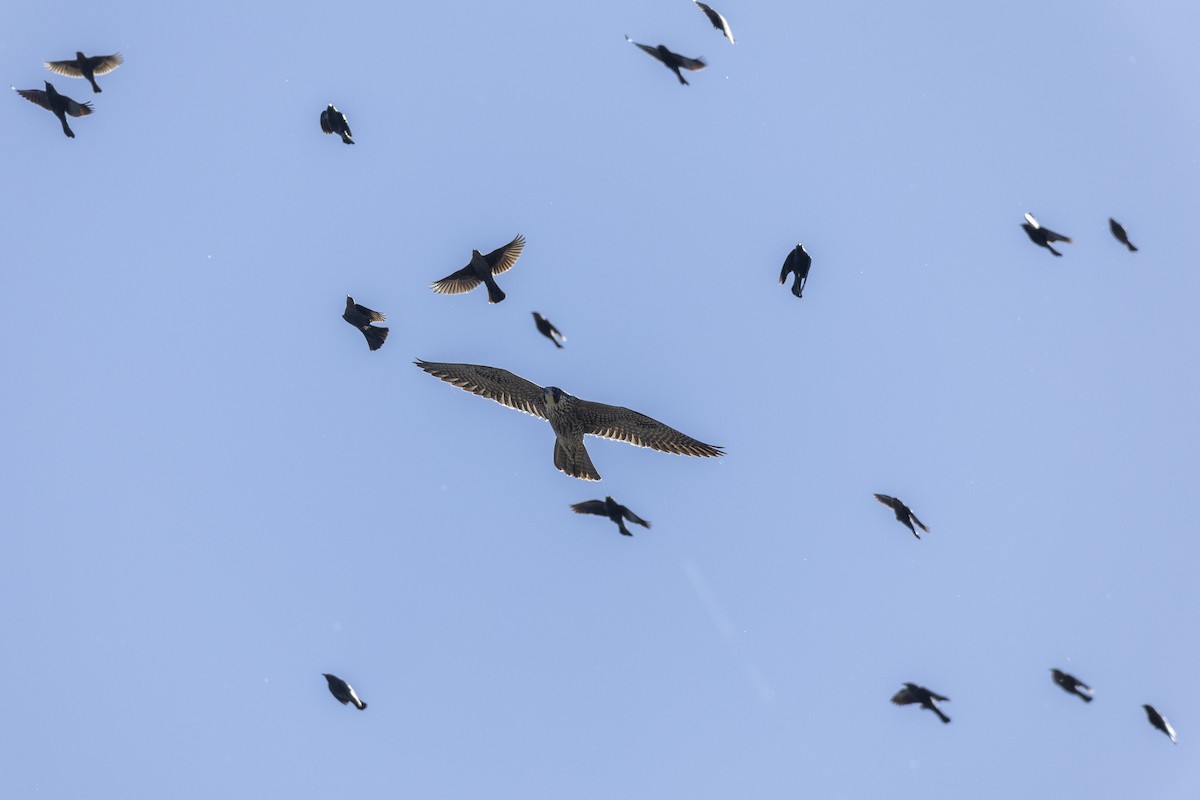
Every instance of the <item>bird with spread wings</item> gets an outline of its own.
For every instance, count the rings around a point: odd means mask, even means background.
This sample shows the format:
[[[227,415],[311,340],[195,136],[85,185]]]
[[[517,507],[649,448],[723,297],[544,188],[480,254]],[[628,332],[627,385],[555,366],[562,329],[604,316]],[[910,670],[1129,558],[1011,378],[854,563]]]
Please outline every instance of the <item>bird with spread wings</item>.
[[[552,386],[542,387],[506,370],[482,365],[428,362],[418,359],[415,364],[431,375],[474,394],[491,399],[503,405],[549,421],[556,436],[553,458],[554,464],[560,471],[578,479],[599,481],[601,477],[595,468],[585,447],[583,437],[589,435],[622,441],[668,453],[704,457],[724,455],[722,447],[703,443],[645,415],[627,408],[583,400]]]

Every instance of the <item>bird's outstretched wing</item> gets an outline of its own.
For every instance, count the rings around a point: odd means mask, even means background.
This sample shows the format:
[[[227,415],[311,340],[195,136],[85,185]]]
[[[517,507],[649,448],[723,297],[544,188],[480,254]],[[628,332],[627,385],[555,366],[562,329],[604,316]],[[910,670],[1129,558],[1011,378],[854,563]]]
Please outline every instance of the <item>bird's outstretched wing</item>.
[[[435,293],[444,294],[460,294],[468,292],[480,285],[482,281],[475,274],[470,264],[461,269],[431,284],[431,288]]]
[[[490,267],[493,275],[500,274],[512,268],[518,258],[521,254],[526,243],[523,235],[518,234],[511,242],[483,256]]]
[[[1040,231],[1048,242],[1060,241],[1068,243],[1072,243],[1071,238],[1057,233],[1044,227],[1040,227]]]
[[[722,448],[701,442],[645,415],[629,409],[579,399],[578,413],[585,426],[585,433],[604,438],[617,440],[669,453],[705,457],[714,457],[724,455]]]
[[[482,365],[431,362],[416,360],[415,364],[431,375],[474,394],[491,399],[501,404],[546,420],[543,388],[506,370]]]
[[[914,513],[909,509],[909,517],[912,522],[924,532],[929,532],[929,528],[918,519]]]
[[[600,500],[590,500],[570,505],[572,510],[580,514],[589,514],[607,516],[607,507],[605,502]]]
[[[690,71],[696,71],[705,68],[708,64],[701,58],[690,58],[677,54],[673,54],[677,60],[677,66]]]
[[[642,519],[626,507],[622,506],[624,518],[632,523],[640,525],[648,529],[652,527],[649,522]]]
[[[656,59],[661,61],[660,55],[656,47],[643,44],[636,42],[626,35],[625,39]]]
[[[874,496],[879,502],[889,507],[893,507],[893,503],[895,502],[895,499],[885,494],[875,493]]]
[[[704,3],[700,2],[696,0],[695,4],[704,12],[713,26],[722,32],[725,37],[733,44],[734,38],[728,23],[722,15]]]
[[[353,304],[356,311],[366,317],[368,322],[384,322],[388,318],[383,313],[375,311],[359,304]]]

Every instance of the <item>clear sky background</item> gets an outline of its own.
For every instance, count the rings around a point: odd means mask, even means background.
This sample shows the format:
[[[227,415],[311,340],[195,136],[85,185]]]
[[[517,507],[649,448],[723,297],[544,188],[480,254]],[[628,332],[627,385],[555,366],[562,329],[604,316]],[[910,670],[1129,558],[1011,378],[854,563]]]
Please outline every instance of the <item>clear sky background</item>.
[[[0,14],[0,64],[8,85],[56,88],[97,108],[66,140],[53,116],[11,92],[4,105],[0,363],[5,426],[0,467],[0,639],[6,685],[0,782],[5,797],[836,798],[1193,797],[1200,782],[1200,594],[1197,590],[1198,333],[1200,11],[1194,3],[721,2],[738,42],[730,46],[689,1],[445,3],[8,3]],[[601,484],[570,479],[552,467],[549,425],[439,382],[411,365],[416,358],[494,365],[587,399],[628,406],[729,451],[723,459],[684,458],[589,438]],[[483,294],[436,296],[427,285],[520,233],[529,241],[494,307]],[[41,66],[77,51],[126,56],[98,94]],[[573,515],[568,505],[609,493],[655,525],[627,540],[606,519]],[[341,317],[345,294],[388,315],[391,337],[375,354]],[[907,680],[949,696],[950,724],[887,700]],[[710,60],[687,87],[623,37]],[[803,300],[776,283],[780,263],[798,241],[815,260]],[[1024,211],[1074,240],[1056,259],[1020,231]],[[932,528],[917,542],[871,495],[898,495]],[[331,101],[348,115],[357,145],[321,135],[317,115]],[[322,671],[351,681],[370,708],[343,708],[327,693]],[[1088,706],[1051,683],[1049,667],[1068,670],[1097,688]],[[1177,748],[1147,723],[1140,704],[1154,703],[1179,730]],[[559,351],[534,330],[530,311],[545,313],[569,338]],[[1122,221],[1141,251],[1131,255],[1107,231],[1108,216]]]

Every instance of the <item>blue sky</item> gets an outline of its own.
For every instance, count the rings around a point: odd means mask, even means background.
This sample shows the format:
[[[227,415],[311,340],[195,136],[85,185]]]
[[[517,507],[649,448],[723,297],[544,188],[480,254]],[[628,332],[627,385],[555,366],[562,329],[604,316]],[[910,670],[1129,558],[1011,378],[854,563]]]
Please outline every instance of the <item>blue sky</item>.
[[[1192,797],[1200,769],[1188,755],[1200,726],[1195,535],[1197,278],[1197,8],[1185,3],[718,4],[739,42],[730,46],[688,0],[583,6],[534,0],[521,4],[140,4],[31,3],[3,10],[0,63],[15,88],[55,87],[97,108],[66,140],[53,116],[12,93],[6,105],[2,355],[6,431],[0,467],[0,632],[5,650],[7,797],[514,797]],[[425,376],[412,359],[490,364],[588,399],[631,407],[729,451],[723,459],[690,459],[589,439],[601,484],[572,480],[553,469],[549,426]],[[427,285],[521,233],[529,243],[500,282],[509,299],[435,296]],[[97,94],[40,66],[78,51],[126,56]],[[627,540],[605,519],[573,515],[568,505],[609,493],[655,525]],[[375,354],[340,317],[346,294],[389,315],[390,340]],[[623,37],[709,59],[687,88]],[[949,696],[950,725],[887,700],[907,680]],[[802,301],[776,283],[780,263],[798,241],[815,262]],[[1055,259],[1020,231],[1024,211],[1075,240]],[[932,530],[918,543],[871,494],[902,497]],[[321,135],[317,115],[331,101],[348,115],[357,145]],[[371,708],[361,713],[333,701],[321,672],[348,679]],[[1066,669],[1097,688],[1088,706],[1050,683],[1049,667]],[[1179,731],[1177,748],[1146,723],[1141,703],[1155,704]],[[559,351],[533,329],[530,311],[545,313],[569,338]],[[1141,252],[1129,254],[1107,232],[1108,216],[1123,221]]]

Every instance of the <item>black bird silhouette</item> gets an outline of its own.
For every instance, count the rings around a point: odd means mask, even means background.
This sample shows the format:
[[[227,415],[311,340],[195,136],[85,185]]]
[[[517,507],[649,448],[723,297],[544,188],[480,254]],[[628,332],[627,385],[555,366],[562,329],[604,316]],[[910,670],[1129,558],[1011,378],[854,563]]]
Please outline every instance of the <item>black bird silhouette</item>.
[[[626,507],[617,503],[611,496],[606,496],[605,500],[590,500],[570,505],[576,513],[606,516],[617,525],[621,534],[628,537],[633,535],[626,527],[624,523],[626,519],[632,523],[637,524],[649,529],[652,525],[639,517]]]
[[[82,52],[76,51],[76,58],[72,60],[52,61],[44,62],[45,68],[60,75],[86,78],[91,84],[94,94],[102,91],[95,80],[95,75],[104,75],[114,70],[123,63],[123,57],[118,53],[105,56],[85,56]]]
[[[1129,241],[1127,233],[1124,227],[1113,218],[1109,218],[1110,230],[1116,239],[1127,247],[1130,252],[1137,252],[1138,248]]]
[[[333,104],[329,104],[327,108],[320,113],[320,124],[324,134],[339,134],[344,144],[354,144],[351,131],[346,118],[344,114],[337,110]]]
[[[58,93],[50,82],[45,81],[45,90],[28,89],[24,90],[15,90],[24,98],[52,112],[60,119],[65,136],[75,139],[75,135],[67,123],[66,116],[80,117],[92,114],[93,109],[90,103],[79,103],[68,97]]]
[[[386,315],[355,303],[351,296],[347,296],[343,319],[363,333],[371,350],[375,351],[382,347],[388,336],[390,328],[385,327],[376,327],[369,323],[386,321]]]
[[[913,522],[923,531],[928,532],[929,530],[904,503],[897,498],[891,497],[885,494],[875,493],[875,498],[881,503],[892,508],[895,513],[896,519],[906,525],[916,538],[920,539],[920,535],[916,531],[913,526]]]
[[[689,85],[687,80],[681,75],[680,68],[693,71],[702,69],[707,65],[702,58],[690,58],[674,53],[661,44],[655,47],[635,42],[626,34],[627,40],[661,62],[675,73],[681,84]]]
[[[562,335],[555,326],[537,312],[532,312],[537,330],[553,342],[558,349],[563,347],[559,340],[565,341],[566,337]]]
[[[1053,681],[1065,691],[1077,695],[1086,702],[1090,702],[1094,699],[1092,695],[1092,688],[1073,676],[1061,671],[1056,668],[1051,668]]]
[[[495,282],[493,276],[510,270],[521,254],[525,245],[525,238],[519,234],[511,242],[485,255],[481,255],[478,250],[473,250],[470,263],[465,267],[433,283],[430,287],[438,294],[459,294],[469,292],[481,283],[486,283],[490,305],[504,301],[506,295]]]
[[[1021,224],[1030,239],[1036,244],[1049,250],[1053,255],[1058,256],[1063,255],[1051,246],[1050,242],[1062,241],[1071,244],[1071,239],[1041,226],[1038,222],[1030,213],[1026,212],[1024,216],[1027,222]]]
[[[335,675],[324,673],[323,674],[327,681],[329,690],[338,701],[344,705],[352,703],[360,710],[365,710],[367,704],[360,700],[353,688],[346,682]]]
[[[789,254],[786,258],[780,274],[779,281],[781,285],[785,283],[789,273],[794,273],[794,281],[791,291],[798,298],[802,297],[802,292],[805,285],[812,262],[812,258],[804,249],[803,244],[798,244]]]
[[[1152,706],[1147,704],[1142,704],[1151,725],[1161,731],[1169,737],[1172,743],[1176,743],[1176,735],[1174,730],[1165,717]]]
[[[925,688],[913,683],[905,682],[905,688],[900,690],[891,698],[891,702],[896,705],[919,704],[923,708],[931,710],[940,718],[943,723],[948,723],[952,720],[943,713],[937,705],[937,701],[948,702],[948,698],[937,694]]]
[[[696,5],[705,13],[714,28],[718,30],[733,44],[734,38],[728,23],[722,15],[704,3],[694,0]]]

